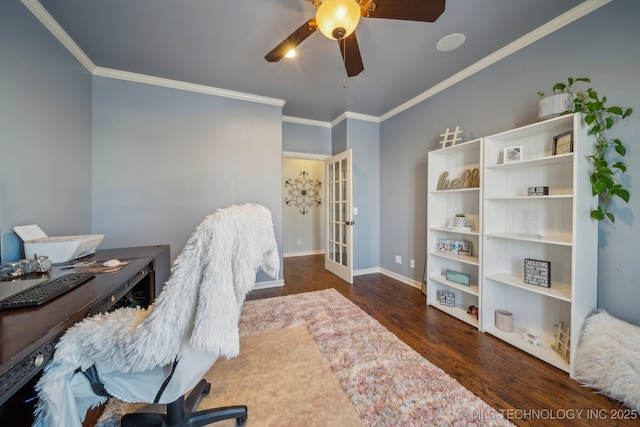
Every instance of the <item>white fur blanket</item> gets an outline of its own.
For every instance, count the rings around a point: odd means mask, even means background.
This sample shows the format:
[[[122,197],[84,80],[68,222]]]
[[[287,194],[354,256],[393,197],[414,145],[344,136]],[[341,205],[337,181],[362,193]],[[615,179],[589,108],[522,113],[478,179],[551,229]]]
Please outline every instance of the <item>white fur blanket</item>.
[[[584,385],[594,388],[614,400],[624,403],[627,407],[640,412],[640,327],[613,317],[604,310],[599,311],[588,316],[583,325],[576,353],[574,364],[574,378]]]
[[[147,309],[126,308],[88,318],[70,328],[57,345],[53,360],[48,364],[36,388],[39,394],[35,426],[80,426],[88,409],[104,402],[105,398],[81,392],[70,402],[72,382],[77,383],[79,374],[73,379],[77,367],[85,370],[95,364],[100,375],[111,373],[132,373],[157,372],[184,354],[212,354],[211,365],[217,356],[234,357],[239,354],[239,334],[237,324],[245,297],[255,284],[256,273],[260,267],[272,277],[278,278],[280,262],[270,211],[260,205],[246,204],[222,209],[205,218],[190,238],[181,254],[175,259],[170,277],[154,304]],[[125,396],[116,395],[118,386],[111,389],[105,380],[106,391],[123,400],[131,400],[135,393]]]

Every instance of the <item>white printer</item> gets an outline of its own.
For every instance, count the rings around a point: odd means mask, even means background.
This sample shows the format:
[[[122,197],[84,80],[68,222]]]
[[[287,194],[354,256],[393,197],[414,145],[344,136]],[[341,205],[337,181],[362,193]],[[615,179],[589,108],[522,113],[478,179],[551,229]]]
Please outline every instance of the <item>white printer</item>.
[[[38,225],[32,224],[33,225],[17,226],[12,228],[23,241],[24,245],[25,257],[30,259],[37,255],[41,256],[46,255],[52,263],[64,263],[93,253],[104,238],[104,234],[80,235],[70,236],[48,237]]]

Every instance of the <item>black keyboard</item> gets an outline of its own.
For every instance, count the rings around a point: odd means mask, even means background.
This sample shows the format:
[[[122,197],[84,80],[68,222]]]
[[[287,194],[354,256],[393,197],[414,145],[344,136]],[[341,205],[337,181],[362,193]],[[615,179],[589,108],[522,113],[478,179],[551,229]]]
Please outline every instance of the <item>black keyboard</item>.
[[[80,272],[68,274],[57,278],[45,281],[14,295],[3,301],[0,301],[0,310],[15,308],[35,306],[41,305],[58,296],[69,291],[95,277],[93,274]]]

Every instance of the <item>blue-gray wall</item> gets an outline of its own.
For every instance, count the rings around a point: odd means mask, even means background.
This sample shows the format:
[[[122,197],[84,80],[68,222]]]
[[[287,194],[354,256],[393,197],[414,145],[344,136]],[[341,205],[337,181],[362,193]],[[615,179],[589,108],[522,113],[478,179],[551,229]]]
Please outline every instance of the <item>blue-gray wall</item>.
[[[354,215],[353,243],[354,270],[365,270],[379,267],[380,231],[380,143],[379,124],[355,119],[346,118],[347,148],[352,150],[353,207],[358,209],[358,215]]]
[[[106,78],[94,77],[93,90],[93,230],[106,235],[101,248],[170,243],[173,258],[181,251],[189,236],[205,216],[222,207],[247,202],[261,203],[271,210],[276,228],[276,235],[280,245],[282,214],[281,162],[282,140],[281,107],[255,103]]]
[[[343,120],[332,127],[331,140],[332,149],[331,152],[332,155],[336,155],[345,151],[348,149],[347,138],[347,120]]]
[[[331,155],[331,128],[328,126],[321,126],[298,123],[284,121],[282,124],[282,150],[288,152],[324,155]]]
[[[394,255],[414,256],[424,262],[426,251],[426,179],[427,151],[439,148],[439,135],[446,129],[460,125],[466,140],[484,136],[536,121],[537,91],[550,92],[553,84],[570,76],[591,78],[593,87],[607,96],[611,104],[634,108],[635,112],[630,118],[614,129],[612,135],[624,141],[628,151],[626,158],[630,170],[625,180],[632,194],[629,206],[613,209],[618,218],[614,226],[604,223],[600,225],[598,296],[598,306],[632,323],[640,324],[640,312],[636,309],[640,297],[640,265],[638,253],[633,250],[640,239],[640,228],[636,226],[635,213],[640,211],[640,151],[637,147],[640,133],[640,84],[637,77],[640,66],[640,28],[637,21],[640,16],[640,3],[633,0],[615,0],[607,5],[427,100],[381,123],[381,241],[380,266],[407,276],[407,269],[394,263]],[[422,270],[415,268],[413,279],[422,280]]]
[[[49,235],[91,233],[91,75],[20,2],[11,0],[0,2],[0,207],[0,229],[2,245],[2,262],[22,258],[22,243],[11,230],[12,226],[36,223]]]

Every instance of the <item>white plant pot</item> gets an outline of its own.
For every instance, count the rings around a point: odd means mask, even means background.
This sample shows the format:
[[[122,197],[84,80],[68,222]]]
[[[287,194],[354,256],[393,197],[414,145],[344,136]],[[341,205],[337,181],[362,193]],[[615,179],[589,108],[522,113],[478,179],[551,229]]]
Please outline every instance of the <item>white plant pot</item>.
[[[454,223],[455,227],[466,227],[467,225],[467,218],[465,217],[454,217]]]
[[[570,93],[559,93],[561,94],[556,94],[540,99],[537,104],[538,108],[538,121],[544,120],[561,115],[563,113],[572,111],[573,107]]]

